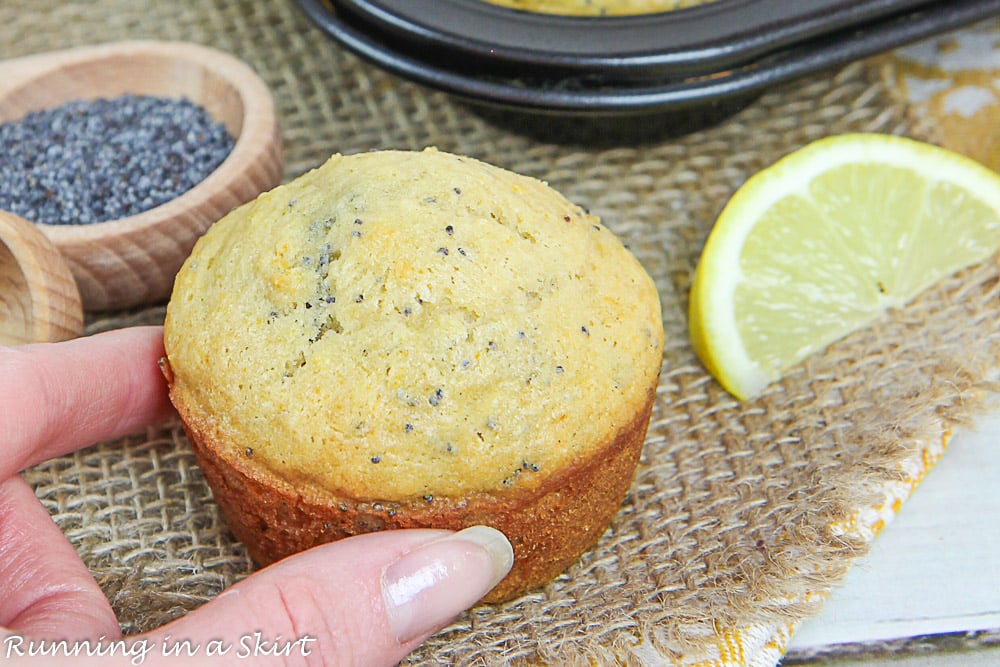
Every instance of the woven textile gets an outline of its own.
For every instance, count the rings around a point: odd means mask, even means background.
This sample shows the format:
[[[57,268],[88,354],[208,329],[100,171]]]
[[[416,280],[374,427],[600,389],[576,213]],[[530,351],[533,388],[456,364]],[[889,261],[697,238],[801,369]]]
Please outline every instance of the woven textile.
[[[637,477],[614,523],[595,548],[552,584],[501,606],[478,606],[411,655],[411,664],[502,664],[519,660],[557,664],[643,664],[774,665],[797,621],[818,610],[824,597],[941,453],[947,431],[981,412],[1000,357],[1000,304],[996,263],[974,267],[798,367],[758,399],[740,405],[721,389],[698,363],[688,342],[686,312],[691,275],[712,222],[729,196],[753,173],[813,139],[848,131],[875,131],[938,139],[885,85],[879,62],[859,63],[768,92],[715,126],[682,136],[648,136],[633,143],[615,142],[603,126],[574,123],[555,141],[519,125],[518,117],[493,114],[392,76],[339,49],[308,23],[289,0],[164,0],[150,4],[118,0],[6,0],[0,4],[0,58],[127,37],[188,40],[227,50],[251,64],[271,86],[280,111],[289,179],[318,164],[331,153],[428,146],[481,159],[544,180],[598,216],[627,242],[660,287],[667,343],[658,396]],[[151,629],[201,605],[253,570],[242,548],[226,530],[177,422],[39,465],[24,474],[106,591],[127,634]],[[162,305],[126,314],[89,315],[89,331],[162,320]]]

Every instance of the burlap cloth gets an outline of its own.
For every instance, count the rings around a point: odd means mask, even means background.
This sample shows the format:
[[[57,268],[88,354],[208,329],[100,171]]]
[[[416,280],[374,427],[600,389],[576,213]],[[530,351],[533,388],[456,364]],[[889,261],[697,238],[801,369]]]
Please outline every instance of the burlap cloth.
[[[663,656],[678,663],[774,665],[797,621],[811,614],[942,450],[942,432],[985,410],[984,392],[996,375],[1000,338],[997,265],[992,261],[968,271],[802,365],[758,400],[739,405],[710,378],[697,361],[688,342],[686,314],[690,280],[706,235],[726,199],[749,175],[810,140],[844,131],[879,131],[936,139],[889,91],[874,62],[856,64],[769,92],[721,124],[681,137],[660,136],[616,145],[598,125],[573,124],[576,140],[553,142],[497,122],[463,103],[382,72],[336,47],[302,17],[290,0],[178,0],[143,3],[126,0],[4,0],[0,5],[0,56],[4,57],[123,38],[181,39],[212,45],[244,58],[270,83],[279,107],[291,179],[333,153],[434,145],[545,179],[576,202],[591,209],[627,241],[660,287],[667,344],[658,396],[637,478],[609,532],[579,563],[550,585],[505,605],[476,607],[410,657],[413,664],[491,664],[515,661],[604,664],[657,663]],[[192,610],[252,571],[250,562],[224,525],[176,422],[39,465],[24,474],[110,597],[126,633],[144,632]],[[89,331],[163,319],[162,306],[125,314],[89,315]]]

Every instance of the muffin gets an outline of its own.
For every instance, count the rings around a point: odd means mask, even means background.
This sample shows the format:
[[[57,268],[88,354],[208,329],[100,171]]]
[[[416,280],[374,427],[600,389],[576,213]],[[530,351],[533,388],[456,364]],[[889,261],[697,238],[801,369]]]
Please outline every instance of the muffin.
[[[615,16],[649,14],[667,12],[707,4],[716,0],[485,0],[485,2],[528,12],[574,16]]]
[[[421,152],[387,151],[333,157],[322,166],[235,210],[209,228],[178,273],[166,316],[164,373],[196,457],[231,529],[257,563],[266,564],[321,543],[369,531],[413,527],[458,529],[484,523],[505,532],[514,547],[515,566],[487,599],[508,599],[557,576],[604,533],[631,483],[648,424],[662,358],[663,330],[657,289],[638,261],[599,221],[539,181],[470,159],[430,149]]]

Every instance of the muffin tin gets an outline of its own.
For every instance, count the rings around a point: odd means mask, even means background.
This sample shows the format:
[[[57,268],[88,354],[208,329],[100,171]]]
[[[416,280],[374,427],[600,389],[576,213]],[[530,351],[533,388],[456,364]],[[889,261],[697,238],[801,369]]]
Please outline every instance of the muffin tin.
[[[359,55],[403,77],[469,99],[522,110],[567,112],[587,115],[650,112],[713,104],[722,100],[752,96],[773,85],[865,57],[1000,13],[1000,0],[952,0],[947,3],[916,0],[814,0],[806,4],[781,0],[722,0],[691,8],[649,15],[610,17],[568,17],[517,11],[476,0],[297,0],[300,7],[328,36]]]

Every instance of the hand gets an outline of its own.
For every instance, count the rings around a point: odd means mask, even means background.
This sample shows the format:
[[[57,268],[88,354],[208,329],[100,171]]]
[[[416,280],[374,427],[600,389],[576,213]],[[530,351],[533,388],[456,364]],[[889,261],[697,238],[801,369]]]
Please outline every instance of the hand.
[[[392,665],[488,592],[508,571],[513,560],[510,544],[500,532],[481,526],[462,531],[402,530],[361,536],[318,547],[261,570],[180,619],[147,634],[123,639],[111,606],[85,566],[18,472],[29,466],[91,444],[133,433],[172,414],[157,362],[163,355],[161,327],[143,327],[110,332],[68,342],[0,349],[0,625],[0,663],[49,665],[90,664],[79,656],[100,655],[99,664],[176,665],[180,660],[169,652],[181,642],[182,656],[194,650],[196,664]],[[60,650],[53,640],[66,640]]]

